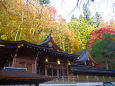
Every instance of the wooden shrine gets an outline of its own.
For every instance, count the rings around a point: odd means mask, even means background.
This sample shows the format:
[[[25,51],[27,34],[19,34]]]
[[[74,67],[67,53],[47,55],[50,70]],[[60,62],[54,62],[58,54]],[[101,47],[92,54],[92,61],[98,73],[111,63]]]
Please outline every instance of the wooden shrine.
[[[115,75],[115,71],[111,70],[103,70],[101,71],[96,68],[98,68],[102,65],[97,63],[91,58],[91,57],[87,49],[79,53],[75,54],[68,54],[58,47],[51,36],[49,36],[40,44],[34,44],[24,41],[25,40],[19,41],[12,41],[0,40],[0,82],[3,84],[20,84],[18,83],[27,84],[36,84],[36,85],[42,82],[59,79],[61,79],[66,76],[66,77],[71,76],[75,76],[79,74],[88,75],[101,75],[101,76],[105,75],[109,76],[113,76]]]

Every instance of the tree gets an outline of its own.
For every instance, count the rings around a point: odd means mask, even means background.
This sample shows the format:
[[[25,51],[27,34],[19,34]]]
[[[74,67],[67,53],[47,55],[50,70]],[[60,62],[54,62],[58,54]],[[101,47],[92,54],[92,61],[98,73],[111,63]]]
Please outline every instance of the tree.
[[[43,5],[41,6],[37,0],[17,0],[19,1],[13,0],[4,0],[0,1],[0,39],[6,40],[10,40],[14,41],[25,40],[34,43],[38,44],[42,42],[49,34],[51,34],[53,38],[59,47],[60,47],[65,51],[69,53],[79,52],[78,40],[74,39],[73,35],[72,37],[72,32],[68,29],[67,25],[64,20],[61,16],[56,14],[57,10],[52,7]]]
[[[1,39],[12,40],[25,40],[36,43],[40,40],[40,42],[43,40],[38,39],[38,35],[40,39],[40,35],[41,36],[43,32],[49,31],[50,28],[55,28],[56,24],[55,18],[51,17],[49,11],[44,5],[42,8],[36,0],[29,0],[26,2],[23,0],[16,1],[14,0],[4,0],[0,2],[0,6],[1,12],[0,16],[1,24],[1,28],[0,32],[1,34],[0,35]]]
[[[102,61],[104,65],[102,66],[105,67],[107,69],[112,69],[114,68],[113,64],[114,65],[113,61],[111,60],[114,59],[115,53],[114,55],[115,51],[115,44],[114,46],[115,40],[114,41],[115,35],[114,37],[115,33],[115,28],[111,26],[107,26],[103,28],[100,28],[90,33],[91,37],[90,37],[88,45],[90,49],[91,47],[91,54],[94,59],[99,62],[100,61],[101,63]]]
[[[85,20],[81,15],[80,19],[73,20],[72,22],[68,23],[68,26],[69,28],[74,34],[75,39],[77,39],[79,43],[80,49],[81,50],[86,49],[88,42],[88,40],[90,37],[89,33],[93,31],[94,30],[95,30],[94,26],[85,21]]]
[[[107,26],[102,28],[97,29],[90,33],[91,36],[88,43],[88,46],[91,47],[95,39],[99,39],[102,40],[103,38],[103,33],[112,33],[110,34],[115,33],[115,27],[109,26]]]
[[[73,15],[71,17],[71,21],[74,20],[78,19]]]
[[[83,15],[85,22],[87,22],[92,25],[93,25],[93,21],[91,17],[91,13],[88,7],[88,3],[84,3],[83,6]]]
[[[88,8],[88,4],[84,3],[86,4],[83,4],[83,15],[86,20],[89,21],[91,14]]]
[[[101,18],[101,17],[99,13],[97,11],[95,14],[94,23],[95,27],[99,27],[101,20],[100,22]]]
[[[57,27],[56,25],[57,29],[53,29],[52,31],[52,35],[57,45],[61,47],[60,48],[64,50],[65,52],[70,53],[74,53],[79,52],[79,49],[78,40],[74,38],[73,32],[69,30],[67,25],[65,21],[64,21],[61,17],[60,22],[59,21]]]
[[[102,37],[103,35],[103,39],[102,40],[98,39],[95,39],[95,40],[91,48],[91,54],[94,59],[99,62],[101,62],[105,65],[102,65],[107,69],[112,69],[115,67],[111,65],[113,65],[113,63],[111,59],[113,59],[115,55],[115,44],[114,46],[115,42],[115,41],[112,37],[110,33],[103,33]]]

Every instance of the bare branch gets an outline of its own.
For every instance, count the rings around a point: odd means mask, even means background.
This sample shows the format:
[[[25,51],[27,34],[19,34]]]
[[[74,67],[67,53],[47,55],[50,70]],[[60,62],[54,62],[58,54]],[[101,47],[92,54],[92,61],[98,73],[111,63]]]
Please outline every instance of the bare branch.
[[[65,1],[63,0],[61,2],[61,8],[62,6]]]
[[[76,5],[72,10],[67,16],[68,16],[73,13],[74,10],[78,7],[79,1],[80,0],[77,0],[77,4]]]

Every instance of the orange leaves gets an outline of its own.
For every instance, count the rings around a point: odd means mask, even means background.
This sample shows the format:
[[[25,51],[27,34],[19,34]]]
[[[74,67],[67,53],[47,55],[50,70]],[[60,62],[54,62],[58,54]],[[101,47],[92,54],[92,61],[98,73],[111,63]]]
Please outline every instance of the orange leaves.
[[[2,38],[8,40],[25,40],[30,42],[37,43],[37,44],[43,41],[45,37],[51,33],[51,34],[55,41],[64,51],[72,53],[75,52],[79,51],[79,49],[78,40],[75,39],[73,34],[74,33],[69,30],[67,25],[65,21],[63,19],[61,15],[57,15],[56,12],[58,12],[54,8],[43,5],[40,5],[38,1],[40,0],[4,0],[5,4],[6,8],[7,6],[7,11],[2,6],[0,2],[0,10],[2,10],[2,12],[0,15],[0,21],[1,19],[0,26],[0,38]],[[10,14],[8,13],[9,11],[10,13]]]
[[[51,7],[47,7],[47,8],[49,12],[49,14],[56,14],[57,10]]]

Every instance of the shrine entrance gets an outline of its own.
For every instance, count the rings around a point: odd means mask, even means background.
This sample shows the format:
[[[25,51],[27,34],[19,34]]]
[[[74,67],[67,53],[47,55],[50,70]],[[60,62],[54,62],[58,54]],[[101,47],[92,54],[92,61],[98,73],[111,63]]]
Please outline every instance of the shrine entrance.
[[[52,77],[61,78],[65,76],[68,76],[68,69],[67,60],[63,59],[65,60],[57,58],[56,58],[46,58],[45,57],[44,62],[45,63],[41,64],[40,63],[38,67],[39,67],[38,70],[40,75],[51,76]],[[41,65],[43,66],[40,67],[40,65]]]
[[[45,68],[45,75],[48,76],[54,76],[60,78],[63,76],[67,76],[67,72],[68,68],[67,69],[66,65],[62,64],[59,65],[54,63],[55,64],[51,63],[46,63]]]

